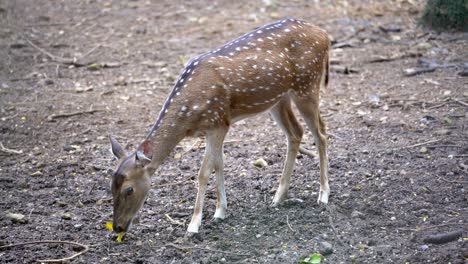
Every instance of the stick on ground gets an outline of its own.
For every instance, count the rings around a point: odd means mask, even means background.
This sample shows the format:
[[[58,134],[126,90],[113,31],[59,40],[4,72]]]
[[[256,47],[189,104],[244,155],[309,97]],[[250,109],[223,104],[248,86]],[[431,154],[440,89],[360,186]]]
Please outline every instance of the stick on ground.
[[[168,243],[167,246],[171,246],[180,250],[186,251],[189,250],[195,250],[193,249],[199,250],[203,250],[207,251],[220,253],[227,254],[242,256],[250,256],[250,254],[246,254],[233,252],[218,250],[206,248],[198,247],[186,247],[177,245],[173,243]]]
[[[33,241],[14,244],[7,245],[3,246],[0,246],[0,249],[5,249],[20,246],[34,244],[68,244],[76,246],[83,248],[83,250],[69,257],[58,259],[52,259],[36,260],[37,262],[44,263],[55,263],[67,261],[75,258],[83,254],[89,250],[89,246],[75,242],[68,241],[50,240],[45,240],[43,241]]]
[[[97,112],[103,111],[105,110],[93,109],[95,110],[80,111],[68,113],[55,114],[51,115],[46,119],[51,120],[53,120],[54,119],[68,117],[84,114],[91,114]]]
[[[21,154],[24,152],[21,150],[17,150],[11,149],[4,147],[3,143],[1,141],[0,143],[0,151],[3,152],[10,154]]]

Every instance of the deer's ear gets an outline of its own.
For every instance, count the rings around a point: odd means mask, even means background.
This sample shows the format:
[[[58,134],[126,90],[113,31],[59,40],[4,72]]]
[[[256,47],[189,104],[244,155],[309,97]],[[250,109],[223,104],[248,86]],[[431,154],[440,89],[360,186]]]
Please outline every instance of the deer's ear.
[[[135,159],[136,163],[143,167],[150,163],[151,162],[151,158],[147,157],[142,151],[138,150],[135,155]]]
[[[116,156],[119,159],[126,156],[124,151],[121,146],[113,136],[109,135],[109,139],[111,144],[111,151],[115,157]]]

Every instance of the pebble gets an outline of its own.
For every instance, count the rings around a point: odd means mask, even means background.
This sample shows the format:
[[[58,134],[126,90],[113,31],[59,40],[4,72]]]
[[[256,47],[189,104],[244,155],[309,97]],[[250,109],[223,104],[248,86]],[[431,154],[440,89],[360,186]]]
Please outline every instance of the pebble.
[[[69,213],[63,213],[61,216],[62,219],[67,220],[71,220],[72,219],[72,215]]]
[[[266,167],[269,164],[262,158],[260,158],[256,160],[253,164],[255,167],[260,168]]]
[[[14,223],[24,224],[28,223],[28,219],[24,216],[26,215],[13,213],[8,213],[6,216]]]
[[[361,218],[361,219],[365,216],[364,213],[358,211],[354,211],[351,213],[351,217],[354,218]]]
[[[326,241],[322,241],[321,243],[320,241],[320,254],[324,256],[330,255],[334,252],[332,244]]]

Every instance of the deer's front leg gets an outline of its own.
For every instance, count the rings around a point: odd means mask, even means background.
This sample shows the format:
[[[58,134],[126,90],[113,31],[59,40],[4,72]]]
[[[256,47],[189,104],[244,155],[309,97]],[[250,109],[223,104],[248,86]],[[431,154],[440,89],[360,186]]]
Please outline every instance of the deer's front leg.
[[[193,233],[198,233],[202,218],[203,203],[209,177],[214,168],[216,170],[218,199],[217,208],[215,215],[216,218],[224,218],[226,207],[226,197],[224,189],[223,164],[223,156],[222,149],[224,138],[228,130],[227,126],[222,128],[219,128],[209,132],[206,137],[206,147],[205,154],[198,177],[198,191],[193,215],[187,231]]]
[[[225,217],[226,212],[227,208],[227,200],[224,185],[223,162],[224,158],[223,155],[222,146],[220,152],[216,157],[214,168],[215,168],[216,180],[217,201],[216,206],[216,210],[214,216],[215,219],[224,219]]]

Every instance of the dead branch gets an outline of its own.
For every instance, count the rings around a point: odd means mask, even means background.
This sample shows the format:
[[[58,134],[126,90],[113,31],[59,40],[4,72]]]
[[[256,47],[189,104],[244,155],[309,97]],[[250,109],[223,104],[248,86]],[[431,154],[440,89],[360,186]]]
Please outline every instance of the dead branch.
[[[462,236],[463,230],[459,229],[461,230],[457,230],[445,233],[434,235],[428,236],[423,239],[423,242],[427,243],[436,244],[442,244],[457,240],[458,238]]]
[[[367,61],[367,63],[373,63],[388,62],[397,60],[401,59],[419,57],[423,55],[420,53],[408,53],[406,54],[402,54],[395,56],[391,56],[387,57],[385,56],[380,56],[374,57]]]
[[[289,218],[287,214],[286,221],[287,219],[287,224],[289,228],[292,232],[296,232],[291,226],[289,222]]]
[[[105,110],[95,109],[94,110],[80,111],[68,113],[54,114],[47,117],[47,120],[51,121],[51,120],[59,118],[70,117],[78,115],[87,114],[92,114],[96,112],[101,112]]]
[[[77,67],[81,67],[86,65],[88,64],[77,61],[86,57],[99,48],[103,46],[102,45],[98,45],[94,47],[84,54],[78,58],[66,58],[58,56],[55,55],[41,48],[28,39],[28,38],[24,37],[24,38],[31,46],[51,59],[56,62],[68,65],[73,65]]]
[[[458,99],[454,98],[452,98],[452,100],[464,106],[468,107],[468,103],[466,103]]]
[[[331,207],[327,204],[325,206],[328,212],[328,218],[330,227],[332,228],[335,239],[341,246],[348,247],[348,246],[339,239],[337,230],[336,229],[334,225],[333,218],[333,211]]]
[[[468,227],[468,223],[446,223],[448,224],[432,225],[434,226],[423,227],[418,229],[412,228],[398,228],[398,230],[403,231],[418,231],[430,229],[442,227],[448,226],[459,225],[467,225]]]
[[[170,214],[165,214],[166,218],[172,223],[177,225],[184,226],[184,223],[180,221],[174,220],[173,218],[168,215]]]
[[[52,59],[53,61],[61,63],[70,65],[70,64],[78,66],[84,66],[84,64],[78,64],[76,58],[65,58],[54,55],[47,51],[34,44],[34,43],[27,38],[25,38],[26,42],[27,42],[34,48],[45,55]]]
[[[43,241],[36,241],[26,242],[1,246],[0,245],[0,249],[5,249],[20,246],[34,244],[68,244],[76,246],[77,246],[84,249],[83,250],[69,257],[58,259],[53,259],[35,260],[38,262],[43,263],[47,262],[48,263],[54,263],[67,261],[75,258],[85,253],[89,250],[89,246],[80,243],[69,241],[49,240],[45,240]]]
[[[194,247],[185,247],[177,245],[173,243],[169,243],[165,245],[167,246],[171,246],[175,248],[184,251],[197,249],[195,250],[203,250],[207,251],[220,253],[227,254],[242,256],[251,256],[250,254],[246,254],[233,252],[218,250],[206,248],[198,247],[192,246]]]
[[[415,144],[411,145],[405,146],[396,147],[389,150],[397,150],[401,149],[412,148],[416,147],[430,144],[442,141],[439,139],[435,140],[433,140],[425,142]]]
[[[445,182],[449,183],[453,183],[464,184],[468,183],[468,181],[462,181],[452,180],[454,181],[447,180],[441,177],[436,175],[437,178]]]
[[[405,69],[404,72],[404,76],[409,77],[417,75],[424,73],[430,72],[434,72],[436,69],[435,67],[432,67],[428,68],[413,68]]]
[[[24,152],[21,150],[17,150],[11,149],[4,147],[3,143],[1,141],[0,144],[0,151],[10,154],[21,154]]]
[[[299,153],[303,154],[304,155],[311,156],[309,157],[316,158],[317,156],[317,154],[312,151],[308,150],[305,148],[301,146],[299,148]]]
[[[178,182],[165,184],[158,185],[154,186],[158,188],[164,187],[177,185],[185,183],[192,180],[192,176],[190,176],[190,177],[184,180]]]

